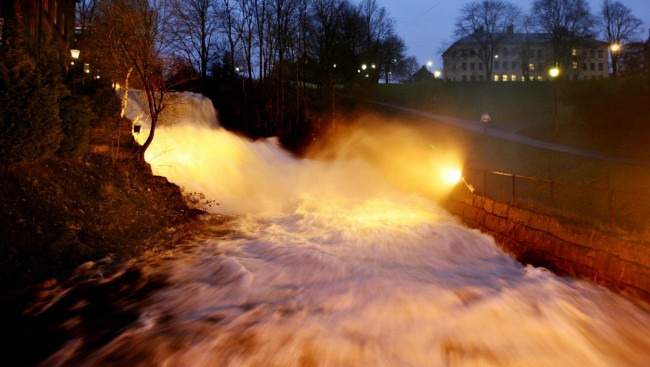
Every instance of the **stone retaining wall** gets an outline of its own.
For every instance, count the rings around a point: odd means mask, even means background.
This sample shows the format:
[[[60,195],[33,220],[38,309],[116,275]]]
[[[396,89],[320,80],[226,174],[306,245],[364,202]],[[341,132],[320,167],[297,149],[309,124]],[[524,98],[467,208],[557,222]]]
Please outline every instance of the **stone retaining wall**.
[[[463,187],[459,187],[445,204],[446,209],[463,220],[465,224],[493,236],[498,244],[522,263],[544,267],[558,274],[587,279],[616,291],[650,303],[650,241],[646,238],[635,238],[628,234],[611,232],[573,223],[557,218],[538,214],[505,204],[471,193]]]

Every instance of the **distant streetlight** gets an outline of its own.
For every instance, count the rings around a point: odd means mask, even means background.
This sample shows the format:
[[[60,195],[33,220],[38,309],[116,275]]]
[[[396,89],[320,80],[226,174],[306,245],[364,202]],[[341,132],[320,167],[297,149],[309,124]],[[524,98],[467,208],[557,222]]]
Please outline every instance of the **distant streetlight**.
[[[433,67],[433,62],[429,60],[427,63],[427,67],[428,71],[431,71],[432,65]]]
[[[557,84],[556,79],[559,75],[560,73],[560,69],[556,66],[550,69],[549,72],[550,77],[553,84],[554,102],[554,127],[556,134],[558,131],[558,105],[557,88]]]
[[[435,70],[434,73],[434,78],[436,78],[436,79],[440,78],[441,74],[441,71],[439,70]]]

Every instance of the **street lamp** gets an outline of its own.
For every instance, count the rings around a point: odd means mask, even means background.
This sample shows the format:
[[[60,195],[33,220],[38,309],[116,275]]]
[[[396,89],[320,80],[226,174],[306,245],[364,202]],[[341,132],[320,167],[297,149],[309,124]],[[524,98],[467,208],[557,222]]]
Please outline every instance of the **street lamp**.
[[[610,46],[610,50],[612,63],[612,74],[615,79],[617,77],[618,67],[618,54],[621,48],[621,46],[619,43],[615,42]]]
[[[557,84],[556,79],[559,75],[560,74],[560,70],[557,65],[556,66],[550,69],[549,72],[553,85],[554,101],[554,125],[555,131],[557,134],[558,130],[558,105],[557,88]]]
[[[80,55],[80,50],[78,49],[70,49],[70,53],[73,60],[71,63],[72,65],[72,71],[73,77],[72,75],[73,89],[73,95],[77,94],[76,93],[76,61],[79,59]]]

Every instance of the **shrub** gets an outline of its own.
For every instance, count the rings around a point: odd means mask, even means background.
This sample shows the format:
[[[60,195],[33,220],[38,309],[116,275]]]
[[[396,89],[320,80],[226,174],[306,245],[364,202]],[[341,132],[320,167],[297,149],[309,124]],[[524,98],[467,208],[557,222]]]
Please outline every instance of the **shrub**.
[[[87,150],[90,139],[91,126],[95,116],[90,102],[88,98],[84,96],[65,96],[60,101],[60,114],[62,121],[63,138],[57,151],[57,155],[64,158],[77,158],[82,156]]]
[[[63,135],[59,113],[58,98],[62,90],[61,85],[50,78],[50,74],[44,74],[47,78],[45,84],[41,79],[33,59],[26,48],[22,47],[21,37],[15,37],[15,42],[0,49],[0,116],[0,158],[3,163],[14,163],[27,160],[36,161],[46,159],[52,156],[58,148]],[[8,33],[17,28],[11,24],[7,24]]]

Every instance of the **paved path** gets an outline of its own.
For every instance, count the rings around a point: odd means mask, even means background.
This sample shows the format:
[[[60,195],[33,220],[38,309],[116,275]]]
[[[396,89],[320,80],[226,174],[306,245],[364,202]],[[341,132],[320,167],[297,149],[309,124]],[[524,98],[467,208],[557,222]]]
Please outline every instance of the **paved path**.
[[[486,132],[483,124],[477,121],[466,120],[404,107],[376,101],[367,100],[367,102],[391,108],[424,117],[455,126],[477,133],[485,134],[489,136],[520,143],[535,147],[574,155],[593,159],[650,167],[650,161],[638,159],[625,158],[609,155],[599,151],[579,148],[572,146],[554,143],[531,138],[515,133],[497,129],[491,128]]]

